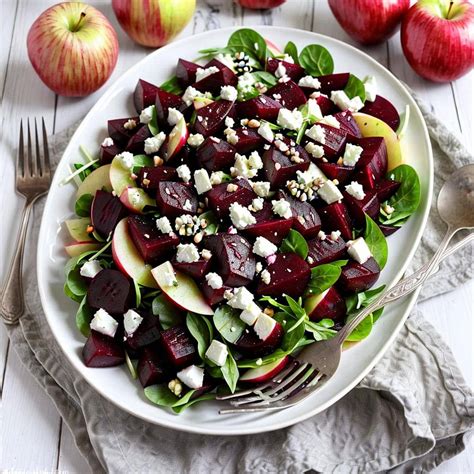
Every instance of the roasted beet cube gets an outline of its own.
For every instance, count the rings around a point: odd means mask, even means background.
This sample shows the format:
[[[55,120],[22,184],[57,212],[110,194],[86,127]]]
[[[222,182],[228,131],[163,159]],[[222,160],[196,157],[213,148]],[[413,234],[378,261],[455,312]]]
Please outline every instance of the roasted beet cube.
[[[108,121],[108,134],[114,141],[118,145],[125,146],[132,135],[136,132],[136,128],[140,125],[139,117],[136,116],[127,118],[113,119]],[[133,125],[133,121],[135,123],[135,127],[130,126],[128,125]],[[126,129],[125,124],[128,124]]]
[[[379,202],[384,202],[393,196],[398,190],[401,184],[400,182],[388,179],[383,179],[378,181],[376,185],[376,190]]]
[[[335,112],[336,112],[336,107],[334,103],[326,96],[325,95],[321,95],[315,99],[320,108],[322,114],[325,115],[329,115]]]
[[[321,84],[320,91],[321,93],[329,95],[331,91],[339,90],[343,90],[349,81],[350,73],[338,73],[334,74],[330,74],[317,77]]]
[[[343,192],[344,197],[344,201],[351,216],[357,228],[361,229],[365,227],[365,213],[374,220],[377,220],[380,210],[380,204],[376,192],[367,190],[363,199],[357,199],[346,192]]]
[[[400,229],[400,227],[396,226],[382,224],[378,223],[379,228],[386,237],[391,235]]]
[[[196,120],[194,126],[196,133],[199,133],[206,137],[217,134],[219,132],[224,128],[225,122],[225,117],[233,115],[234,103],[226,100],[219,100],[211,103],[206,106],[199,109],[196,113]]]
[[[338,120],[341,129],[345,131],[349,135],[353,137],[360,137],[362,136],[359,128],[353,117],[351,112],[348,110],[342,111],[333,115]]]
[[[337,163],[323,162],[322,160],[318,162],[318,166],[328,179],[332,180],[337,179],[340,184],[344,184],[348,182],[349,178],[354,174],[355,167],[336,164]]]
[[[232,70],[216,59],[211,59],[203,68],[216,67],[220,70],[219,71],[206,77],[199,81],[194,83],[193,87],[202,92],[210,92],[214,95],[219,95],[221,86],[230,85],[235,86],[238,80],[236,75]]]
[[[347,240],[352,239],[352,231],[353,229],[350,215],[347,208],[343,202],[336,202],[326,206],[318,210],[322,223],[324,229],[328,232],[339,230],[343,238]]]
[[[307,101],[306,97],[303,91],[296,83],[291,80],[290,81],[278,83],[267,91],[266,95],[272,98],[278,102],[284,107],[292,110],[306,103]]]
[[[346,243],[341,237],[334,241],[328,236],[323,240],[317,237],[309,241],[308,242],[309,251],[307,260],[311,267],[331,262],[332,261],[344,258],[346,253]]]
[[[289,180],[293,178],[298,170],[303,171],[307,170],[310,164],[310,160],[307,153],[302,146],[296,145],[295,149],[299,154],[299,158],[303,161],[299,162],[292,161],[291,156],[287,156],[274,146],[264,152],[263,156],[264,172],[267,180],[271,183],[272,187],[279,187],[284,185]]]
[[[119,198],[106,191],[98,190],[94,197],[91,208],[91,220],[95,231],[99,233],[102,237],[107,238],[115,228],[120,219],[125,215],[125,209]]]
[[[137,180],[141,187],[146,190],[154,190],[158,189],[159,183],[163,181],[169,181],[174,180],[177,174],[175,169],[177,168],[165,166],[161,166],[157,167],[142,167],[139,172]]]
[[[324,150],[324,155],[329,159],[334,158],[343,154],[346,142],[347,133],[341,128],[337,128],[324,124],[317,124],[324,129],[324,138],[323,142],[314,141],[318,144],[322,146]]]
[[[237,104],[237,115],[241,118],[258,118],[269,121],[275,121],[278,116],[279,111],[282,107],[280,103],[268,96],[264,95],[259,96]]]
[[[156,226],[155,220],[146,216],[138,215],[128,216],[128,225],[129,233],[135,245],[145,261],[155,264],[168,258],[173,250],[180,242],[177,234],[162,234]]]
[[[146,139],[151,137],[152,135],[147,125],[141,125],[136,128],[136,132],[132,136],[127,143],[126,147],[126,151],[128,151],[134,154],[144,154],[144,143]]]
[[[246,330],[238,340],[236,341],[235,346],[240,353],[246,357],[253,358],[262,357],[275,351],[279,346],[283,337],[284,332],[282,327],[278,322],[274,330],[268,338],[264,340],[260,339],[253,330]]]
[[[90,282],[87,293],[87,303],[93,310],[103,309],[111,314],[123,314],[129,309],[131,301],[134,295],[133,289],[129,279],[118,270],[108,269],[103,269]]]
[[[160,88],[146,81],[139,79],[136,86],[134,93],[134,103],[137,113],[139,113],[144,109],[150,106],[155,104],[156,96]]]
[[[361,109],[361,112],[366,114],[371,115],[380,119],[386,123],[395,131],[397,130],[400,124],[400,118],[398,113],[396,109],[393,104],[383,97],[377,95],[375,101],[372,102],[368,101],[365,102],[364,108]]]
[[[187,263],[189,262],[178,262],[175,257],[172,261],[173,268],[177,270],[181,271],[186,274],[197,280],[202,280],[206,274],[210,271],[211,264],[211,260],[201,259],[195,262]]]
[[[143,320],[135,331],[131,336],[126,336],[125,343],[127,347],[133,351],[137,351],[142,348],[151,344],[159,340],[161,336],[161,326],[159,321],[159,317],[151,314],[142,314]]]
[[[157,347],[147,347],[143,349],[139,359],[137,370],[139,379],[143,387],[164,382],[167,375],[166,366],[166,362],[163,357],[159,353]]]
[[[251,204],[252,200],[256,197],[249,182],[245,179],[241,178],[231,182],[237,186],[237,190],[231,192],[227,190],[229,183],[223,183],[214,187],[207,193],[208,205],[211,210],[220,218],[224,218],[229,216],[229,208],[232,203],[236,202],[245,207]]]
[[[279,67],[284,67],[285,71],[284,75],[290,77],[294,82],[298,81],[304,74],[305,76],[305,71],[300,65],[273,58],[268,58],[267,62],[267,66],[266,70],[274,75]]]
[[[268,265],[267,269],[271,276],[269,284],[259,281],[256,293],[259,295],[267,295],[277,297],[286,294],[295,298],[302,296],[305,291],[311,275],[311,269],[307,262],[294,253],[278,253],[274,262]]]
[[[160,126],[168,126],[168,114],[169,108],[174,108],[182,112],[186,109],[186,104],[182,101],[181,97],[175,94],[159,89],[156,95],[155,105],[156,107],[157,121]]]
[[[372,257],[363,264],[359,264],[358,262],[351,260],[342,268],[341,276],[337,284],[343,293],[349,293],[366,291],[368,289],[373,286],[378,279],[381,270],[375,259]]]
[[[158,185],[156,198],[157,206],[161,214],[169,217],[170,218],[178,217],[184,214],[188,214],[195,215],[197,211],[198,203],[197,195],[194,189],[189,185],[182,183],[167,181],[161,181]]]
[[[201,66],[192,62],[179,58],[176,69],[176,76],[179,83],[182,87],[186,87],[195,82],[197,69],[201,67]]]
[[[102,165],[109,164],[117,154],[119,154],[123,151],[121,147],[120,147],[114,143],[113,145],[107,146],[101,145],[99,153],[99,158],[101,166]]]
[[[344,298],[340,294],[335,287],[331,287],[320,295],[311,296],[305,300],[305,308],[310,319],[318,321],[326,318],[335,320],[336,321],[343,321],[347,310]]]
[[[232,287],[224,285],[220,288],[214,289],[208,285],[208,283],[204,280],[201,285],[201,289],[205,298],[209,305],[213,306],[225,300],[224,296],[225,290],[232,290]]]
[[[254,237],[260,236],[265,238],[275,244],[279,245],[289,232],[292,226],[294,221],[292,218],[288,219],[279,218],[272,212],[272,206],[269,202],[265,202],[263,209],[254,213],[253,214],[256,220],[256,223],[248,226],[243,230],[244,233]]]
[[[362,147],[363,151],[356,166],[358,168],[362,168],[367,165],[371,168],[376,180],[377,180],[385,176],[387,169],[387,165],[388,161],[387,156],[387,151],[385,141],[382,137],[364,137],[366,138],[351,139],[352,142]]]
[[[222,139],[214,137],[207,137],[197,150],[196,155],[199,165],[211,172],[230,167],[234,164],[236,151],[233,146]]]
[[[368,164],[359,169],[353,176],[352,179],[357,182],[363,186],[364,190],[374,190],[376,187],[376,178],[372,170],[372,167]]]
[[[194,341],[192,337],[184,326],[175,326],[166,330],[161,333],[160,345],[164,350],[169,361],[177,368],[185,367],[193,363],[197,356],[197,352]]]
[[[102,367],[110,367],[120,365],[125,361],[125,354],[123,349],[118,342],[114,339],[93,330],[91,332],[82,350],[82,355],[84,362],[87,367],[101,368]]]
[[[235,130],[238,138],[237,142],[234,146],[237,152],[241,154],[245,154],[249,152],[253,151],[263,145],[264,140],[258,133],[256,129],[248,128],[238,128]]]
[[[244,286],[252,282],[254,277],[256,264],[254,255],[252,251],[252,245],[243,237],[237,234],[220,233],[208,236],[204,240],[204,247],[210,250],[217,259],[217,273],[222,277],[224,285],[236,287],[237,286]]]

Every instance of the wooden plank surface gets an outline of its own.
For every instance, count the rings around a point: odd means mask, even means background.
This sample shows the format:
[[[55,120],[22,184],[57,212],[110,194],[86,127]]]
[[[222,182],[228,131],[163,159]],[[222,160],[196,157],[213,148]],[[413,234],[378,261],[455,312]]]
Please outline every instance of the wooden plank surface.
[[[3,200],[9,203],[4,225],[9,229],[16,229],[16,217],[23,203],[14,194],[12,152],[16,145],[19,119],[29,116],[45,116],[50,131],[64,129],[80,119],[114,79],[150,51],[133,44],[118,26],[108,1],[98,0],[90,2],[106,14],[118,32],[121,51],[118,64],[110,81],[98,92],[82,100],[57,98],[43,86],[28,62],[25,44],[28,29],[40,12],[55,1],[14,0],[2,3],[0,26],[2,33],[2,44],[0,48],[0,84],[2,93],[0,157],[0,183]],[[3,457],[0,461],[0,468],[33,471],[43,470],[47,472],[55,470],[80,473],[87,472],[87,466],[75,447],[67,427],[61,423],[52,403],[35,383],[8,346],[4,328],[0,325],[0,381],[3,385],[0,413]],[[339,26],[331,14],[324,0],[290,0],[279,8],[265,12],[245,10],[226,0],[199,1],[195,16],[180,36],[233,25],[275,25],[306,29],[332,36],[354,45],[354,43]],[[364,50],[369,54],[388,67],[433,106],[434,111],[445,120],[447,126],[461,134],[461,138],[472,153],[473,111],[468,105],[473,101],[473,73],[451,84],[435,85],[422,80],[410,68],[402,55],[398,34],[386,44]],[[473,385],[473,355],[472,338],[473,330],[472,297],[474,286],[470,283],[449,294],[424,303],[421,307],[452,349],[467,381]],[[474,472],[472,441],[468,450],[440,467],[436,472],[449,473]],[[0,261],[5,263],[13,250],[13,240],[2,233],[0,239]],[[6,271],[6,264],[0,268],[2,277]]]

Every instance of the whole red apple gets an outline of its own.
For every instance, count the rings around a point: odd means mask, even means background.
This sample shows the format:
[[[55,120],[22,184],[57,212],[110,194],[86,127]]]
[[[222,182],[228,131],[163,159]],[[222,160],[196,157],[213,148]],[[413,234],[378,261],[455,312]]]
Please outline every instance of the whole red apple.
[[[116,16],[120,24],[133,41],[144,46],[153,47],[157,47],[165,45],[181,32],[193,16],[195,8],[195,0],[112,0],[112,5]]]
[[[254,9],[266,9],[273,8],[279,6],[287,0],[237,0],[238,4],[245,8]]]
[[[92,6],[79,2],[70,2],[55,5],[43,12],[33,24],[28,33],[27,42],[28,55],[33,67],[43,82],[57,94],[65,96],[84,96],[93,92],[102,86],[110,76],[116,65],[119,47],[116,33],[112,26],[103,14]]]
[[[454,80],[469,72],[474,66],[474,5],[467,0],[421,0],[411,7],[402,23],[401,34],[401,41],[404,53],[412,68],[422,77],[437,82],[446,82]]]
[[[404,14],[409,8],[410,4],[410,0],[329,0],[329,6],[342,28],[353,38],[360,43],[368,45],[377,44],[384,41],[393,35]]]

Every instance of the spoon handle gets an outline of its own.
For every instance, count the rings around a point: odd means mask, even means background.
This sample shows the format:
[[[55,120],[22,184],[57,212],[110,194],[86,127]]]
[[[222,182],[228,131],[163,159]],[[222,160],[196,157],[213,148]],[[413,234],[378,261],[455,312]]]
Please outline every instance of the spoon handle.
[[[423,284],[426,280],[434,271],[441,260],[472,240],[474,234],[471,234],[453,247],[451,250],[445,251],[451,239],[456,231],[449,227],[438,249],[432,259],[411,275],[403,279],[391,288],[384,292],[378,298],[359,313],[342,328],[338,334],[338,340],[342,343],[347,337],[358,325],[363,320],[371,313],[387,304],[404,296],[410,293]]]

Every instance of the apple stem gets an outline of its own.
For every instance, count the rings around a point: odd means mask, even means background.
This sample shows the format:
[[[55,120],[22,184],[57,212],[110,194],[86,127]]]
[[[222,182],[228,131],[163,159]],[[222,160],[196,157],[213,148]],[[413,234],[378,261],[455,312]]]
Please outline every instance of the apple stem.
[[[450,2],[447,13],[447,19],[450,19],[450,16],[451,10],[454,4],[454,1],[450,1]]]
[[[85,12],[81,12],[80,17],[77,23],[72,29],[71,31],[73,32],[77,32],[79,29],[86,15],[86,13]]]

